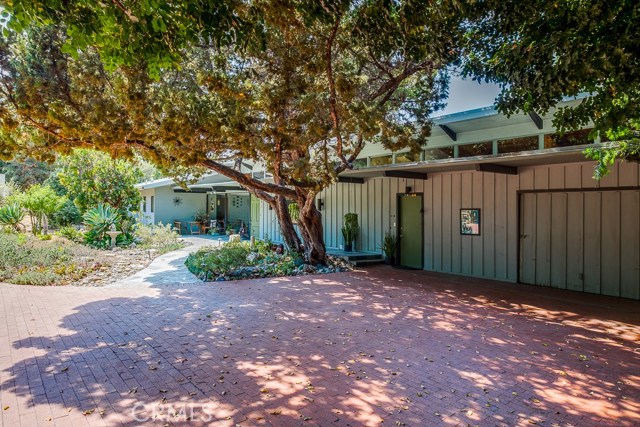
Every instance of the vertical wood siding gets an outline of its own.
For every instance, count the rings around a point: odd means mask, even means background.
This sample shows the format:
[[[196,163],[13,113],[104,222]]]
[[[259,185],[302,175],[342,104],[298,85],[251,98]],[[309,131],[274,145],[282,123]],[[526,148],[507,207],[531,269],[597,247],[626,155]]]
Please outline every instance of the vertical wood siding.
[[[563,288],[600,293],[615,294],[614,286],[620,288],[619,293],[631,298],[639,298],[640,260],[640,216],[637,192],[608,193],[575,191],[564,193],[549,193],[525,202],[521,208],[536,215],[536,221],[526,225],[529,229],[518,230],[519,218],[518,191],[572,190],[606,188],[640,187],[640,165],[630,162],[619,162],[614,165],[612,173],[600,182],[593,180],[593,162],[520,167],[518,176],[471,171],[429,173],[427,180],[376,177],[366,179],[364,184],[336,183],[318,195],[324,200],[323,219],[325,242],[330,249],[343,245],[341,231],[344,213],[358,213],[361,229],[356,250],[381,252],[380,246],[385,232],[396,233],[397,194],[404,193],[407,186],[424,195],[424,265],[426,270],[468,275],[514,282],[518,281],[519,234],[531,235],[522,244],[534,244],[535,235],[546,236],[549,245],[534,249],[536,260],[521,260],[536,263],[535,270],[545,284],[557,277],[566,277],[557,285]],[[481,236],[460,236],[460,208],[481,208]],[[263,203],[261,232],[273,239],[279,239],[277,222],[271,210]],[[625,251],[611,247],[620,229],[614,222],[620,222],[625,234],[624,239]],[[587,276],[607,277],[607,283],[601,285],[601,280],[590,282]],[[566,264],[558,265],[549,261],[557,257],[566,258]],[[601,245],[606,254],[601,257],[592,252]],[[617,267],[611,257],[620,257],[620,266],[625,265],[630,268]],[[602,220],[602,214],[614,219],[613,223]],[[585,258],[598,260],[583,265]],[[584,270],[585,283],[578,280]],[[554,218],[569,218],[564,221],[553,221]],[[571,215],[576,211],[585,213],[579,216]]]

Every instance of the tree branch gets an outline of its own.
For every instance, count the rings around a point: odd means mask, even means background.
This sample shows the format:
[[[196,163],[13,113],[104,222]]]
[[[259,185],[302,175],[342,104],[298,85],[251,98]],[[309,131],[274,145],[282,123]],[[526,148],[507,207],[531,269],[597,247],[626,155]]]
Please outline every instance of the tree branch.
[[[337,98],[333,73],[332,60],[332,52],[333,44],[339,28],[340,22],[340,16],[338,16],[327,41],[325,56],[327,71],[327,76],[329,87],[329,93],[330,115],[332,119],[336,138],[336,153],[343,163],[347,163],[343,153],[343,141],[340,126],[340,120],[337,109]]]
[[[139,22],[139,19],[135,16],[118,0],[112,0],[113,3],[128,17],[131,21],[135,23]]]
[[[357,136],[357,142],[354,151],[346,161],[345,163],[338,164],[335,168],[334,173],[339,174],[347,169],[351,169],[352,163],[358,156],[361,152],[364,147],[364,141],[363,137],[362,132],[359,132]]]
[[[388,80],[380,86],[376,92],[371,96],[370,100],[373,101],[382,96],[382,99],[378,101],[377,105],[380,106],[384,105],[392,96],[403,81],[415,73],[428,67],[433,68],[433,65],[431,61],[426,61],[415,65],[406,64],[402,72],[396,76]]]
[[[231,179],[246,188],[250,188],[254,190],[281,195],[288,198],[294,198],[296,195],[295,191],[285,186],[273,184],[261,181],[240,172],[232,168],[211,160],[207,159],[199,163],[200,165],[214,171]]]

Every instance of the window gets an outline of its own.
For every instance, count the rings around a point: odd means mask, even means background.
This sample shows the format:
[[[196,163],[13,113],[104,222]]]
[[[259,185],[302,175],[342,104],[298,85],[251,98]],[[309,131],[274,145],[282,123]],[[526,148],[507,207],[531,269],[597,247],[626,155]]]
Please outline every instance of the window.
[[[427,149],[424,152],[424,160],[434,160],[450,158],[454,158],[454,151],[453,147],[443,147],[439,148],[435,148]]]
[[[515,152],[536,150],[540,148],[539,147],[538,136],[534,135],[535,136],[530,136],[524,137],[507,139],[498,141],[498,153],[511,153]]]
[[[392,155],[384,155],[382,156],[372,157],[370,158],[371,166],[379,166],[392,164]]]
[[[589,134],[593,129],[585,129],[576,131],[567,132],[562,135],[556,134],[549,134],[544,136],[544,148],[549,148],[570,146],[589,144],[593,142],[589,139]]]
[[[150,212],[153,213],[155,209],[155,200],[154,196],[150,196]]]
[[[401,153],[397,153],[396,155],[395,162],[396,164],[421,161],[420,160],[420,155],[415,153],[407,152],[403,152]]]
[[[482,142],[482,143],[462,145],[458,146],[458,157],[471,157],[476,156],[491,155],[493,151],[492,145],[493,146],[492,142]]]
[[[355,159],[352,164],[354,170],[355,169],[359,169],[366,168],[367,166],[367,159],[365,158],[358,158],[360,159]]]
[[[143,196],[142,205],[142,212],[147,212],[147,196]]]

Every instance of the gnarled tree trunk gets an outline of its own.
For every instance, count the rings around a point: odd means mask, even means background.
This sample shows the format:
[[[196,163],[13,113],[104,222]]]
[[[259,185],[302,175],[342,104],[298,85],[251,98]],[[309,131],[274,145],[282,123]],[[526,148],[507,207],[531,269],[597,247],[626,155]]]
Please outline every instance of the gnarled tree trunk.
[[[280,226],[281,234],[287,247],[291,250],[298,252],[303,251],[303,246],[301,243],[300,238],[297,234],[290,216],[285,196],[276,195],[274,203],[271,205],[275,212]]]
[[[300,209],[300,213],[298,221],[298,225],[303,241],[305,257],[306,262],[313,264],[326,264],[326,249],[324,241],[322,219],[321,214],[316,207],[315,202],[315,193],[311,192],[303,193],[302,191],[298,191],[299,196],[297,201]]]

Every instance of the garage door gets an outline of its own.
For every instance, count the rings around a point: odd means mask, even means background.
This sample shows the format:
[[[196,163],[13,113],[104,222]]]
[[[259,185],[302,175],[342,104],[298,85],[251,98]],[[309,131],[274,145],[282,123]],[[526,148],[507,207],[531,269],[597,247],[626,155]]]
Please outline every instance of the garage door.
[[[523,193],[520,197],[520,282],[530,284],[636,299],[640,299],[640,190],[621,190],[617,191],[562,192]]]

